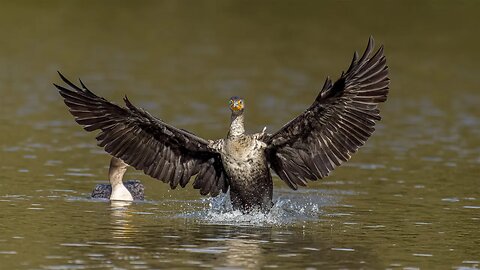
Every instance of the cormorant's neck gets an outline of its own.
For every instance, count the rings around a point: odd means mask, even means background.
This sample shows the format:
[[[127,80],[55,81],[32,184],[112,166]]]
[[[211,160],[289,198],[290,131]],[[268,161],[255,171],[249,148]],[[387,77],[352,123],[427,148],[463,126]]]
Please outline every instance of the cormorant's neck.
[[[113,187],[119,185],[123,185],[123,175],[125,174],[126,170],[126,168],[110,166],[109,173],[109,179],[112,186]]]
[[[243,111],[242,113],[236,114],[237,113],[232,113],[231,118],[231,122],[229,131],[228,136],[229,137],[239,136],[244,134],[245,133],[244,124],[244,118]]]
[[[127,169],[127,165],[125,164],[121,166],[115,165],[113,163],[113,159],[115,158],[112,158],[109,171],[109,178],[112,188],[112,192],[110,198],[110,200],[119,200],[132,201],[133,199],[132,195],[130,193],[126,188],[123,183],[123,176],[125,173]]]

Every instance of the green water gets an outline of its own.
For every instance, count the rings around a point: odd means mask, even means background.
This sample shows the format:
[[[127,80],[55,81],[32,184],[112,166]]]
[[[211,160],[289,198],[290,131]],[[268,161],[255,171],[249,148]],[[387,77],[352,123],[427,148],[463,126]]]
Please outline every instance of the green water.
[[[122,2],[113,1],[1,1],[0,9],[0,269],[153,269],[186,268],[247,269],[263,268],[316,269],[478,269],[480,265],[480,47],[479,26],[480,3],[476,1],[323,1],[155,1]],[[245,97],[247,129],[256,133],[264,127],[271,133],[311,104],[327,75],[336,78],[347,68],[354,50],[362,51],[370,35],[385,46],[391,81],[389,100],[381,106],[383,119],[373,137],[350,161],[327,178],[294,193],[276,177],[274,198],[276,205],[269,215],[242,216],[235,213],[220,213],[216,210],[221,202],[202,197],[192,187],[170,191],[167,185],[130,169],[125,178],[141,180],[146,186],[147,202],[131,204],[115,204],[88,199],[94,184],[106,181],[109,158],[95,143],[94,135],[83,131],[73,120],[51,83],[58,83],[57,70],[72,78],[80,77],[96,93],[119,103],[125,93],[136,104],[174,125],[191,131],[205,138],[225,137],[229,119],[227,100],[232,95]]]

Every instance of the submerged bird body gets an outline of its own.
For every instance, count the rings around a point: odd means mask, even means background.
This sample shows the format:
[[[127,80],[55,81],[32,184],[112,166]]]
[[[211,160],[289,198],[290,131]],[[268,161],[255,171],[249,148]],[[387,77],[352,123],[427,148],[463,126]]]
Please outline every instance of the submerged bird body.
[[[289,187],[296,190],[300,186],[306,186],[308,181],[314,181],[328,176],[330,172],[347,160],[364,144],[374,131],[376,122],[380,120],[378,105],[387,99],[389,81],[388,69],[382,47],[373,53],[373,38],[360,58],[356,52],[349,67],[334,84],[328,77],[312,105],[298,116],[290,121],[272,135],[264,132],[249,135],[245,133],[244,122],[244,100],[235,96],[230,100],[231,120],[230,128],[226,138],[217,140],[205,140],[187,131],[175,127],[153,116],[144,110],[135,106],[125,97],[125,107],[121,107],[94,94],[80,81],[80,86],[75,85],[60,74],[67,87],[56,85],[74,119],[88,131],[100,130],[97,137],[98,145],[104,148],[106,152],[150,176],[170,184],[172,190],[178,186],[185,187],[193,177],[193,187],[200,190],[200,194],[214,197],[229,190],[233,207],[244,212],[249,212],[256,209],[266,212],[271,208],[273,185],[270,169],[274,171]]]
[[[129,180],[124,182],[124,185],[128,192],[131,194],[132,200],[144,200],[144,187],[142,183],[138,180]],[[115,200],[119,200],[117,199],[113,199],[111,198],[112,190],[112,185],[108,184],[97,184],[92,192],[91,197],[94,198],[101,198]],[[130,199],[121,199],[123,200],[130,201]]]

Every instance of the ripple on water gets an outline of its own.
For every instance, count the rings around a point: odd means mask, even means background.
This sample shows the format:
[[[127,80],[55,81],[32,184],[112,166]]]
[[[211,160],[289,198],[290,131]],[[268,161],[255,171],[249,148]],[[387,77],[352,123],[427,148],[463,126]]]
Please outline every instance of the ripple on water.
[[[73,172],[68,172],[64,174],[70,176],[83,177],[93,177],[96,175],[89,173]]]
[[[463,208],[468,209],[480,209],[480,206],[468,205],[464,206],[463,207]]]
[[[180,251],[185,251],[193,253],[212,254],[219,254],[224,253],[228,251],[228,248],[226,247],[211,247],[207,248],[175,248],[175,250]]]
[[[64,243],[60,244],[60,246],[73,247],[91,247],[91,245],[90,244],[80,243]]]
[[[0,255],[14,255],[18,253],[15,251],[0,251]]]
[[[46,166],[57,166],[62,164],[64,162],[60,160],[48,160],[43,164]]]
[[[460,200],[459,198],[453,197],[451,198],[442,198],[441,201],[448,202],[459,202]]]
[[[414,255],[412,256],[421,257],[433,257],[433,254],[421,253],[415,253],[411,255]]]
[[[352,248],[339,248],[333,247],[335,248],[331,248],[331,250],[336,251],[340,251],[353,252],[356,250]]]
[[[106,248],[115,249],[143,249],[145,248],[140,246],[126,245],[109,245],[105,246]]]

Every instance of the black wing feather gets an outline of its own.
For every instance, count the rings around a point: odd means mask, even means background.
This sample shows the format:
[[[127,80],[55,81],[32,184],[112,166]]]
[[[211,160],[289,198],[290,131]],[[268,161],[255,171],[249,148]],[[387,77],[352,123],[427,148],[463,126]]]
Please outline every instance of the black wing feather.
[[[109,154],[121,159],[126,163],[139,170],[143,170],[146,174],[170,184],[172,189],[179,185],[185,187],[192,176],[197,175],[195,181],[194,188],[199,189],[202,195],[210,194],[215,197],[220,189],[225,193],[228,188],[228,182],[219,153],[209,148],[207,141],[189,132],[173,127],[154,117],[144,110],[136,107],[125,96],[124,100],[126,107],[121,107],[106,100],[96,95],[87,88],[84,83],[80,80],[81,87],[72,83],[59,72],[61,79],[69,88],[54,84],[59,91],[75,120],[88,131],[101,130],[96,137],[99,146],[103,147]]]
[[[389,88],[388,68],[382,45],[373,56],[374,40],[370,37],[366,50],[360,59],[355,51],[351,64],[345,73],[334,83],[327,77],[323,87],[313,104],[303,113],[288,123],[273,135],[265,136],[263,140],[267,143],[266,154],[271,167],[283,181],[287,183],[292,189],[297,189],[298,185],[306,186],[306,180],[316,180],[327,176],[333,169],[349,159],[366,141],[375,130],[375,123],[381,119],[379,113],[378,104],[386,100]]]

